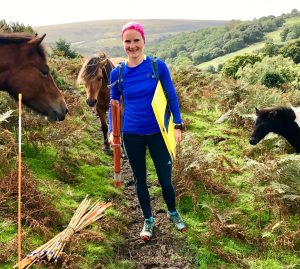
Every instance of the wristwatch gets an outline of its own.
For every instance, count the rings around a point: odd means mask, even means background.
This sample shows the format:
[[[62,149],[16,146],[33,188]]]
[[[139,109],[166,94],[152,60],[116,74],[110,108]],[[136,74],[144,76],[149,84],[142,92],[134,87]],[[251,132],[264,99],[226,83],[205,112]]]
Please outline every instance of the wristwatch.
[[[183,123],[179,123],[181,124],[175,124],[174,129],[178,129],[183,130],[184,128],[184,127]]]

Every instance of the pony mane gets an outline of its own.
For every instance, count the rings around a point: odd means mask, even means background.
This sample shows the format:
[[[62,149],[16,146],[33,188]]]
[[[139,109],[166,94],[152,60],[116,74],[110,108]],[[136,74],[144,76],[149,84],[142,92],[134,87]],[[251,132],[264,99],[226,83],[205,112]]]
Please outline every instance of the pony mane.
[[[0,36],[0,43],[8,43],[6,44],[13,43],[24,43],[29,41],[34,38],[35,38],[35,35],[27,34],[28,33],[23,33],[19,32],[21,33],[1,33]]]
[[[17,32],[13,33],[0,33],[0,45],[9,44],[22,44],[27,42],[37,37],[37,35],[33,35],[21,32]],[[38,53],[45,59],[47,58],[45,48],[41,43],[37,48]]]
[[[104,82],[108,85],[109,83],[109,75],[114,66],[105,53],[102,52],[97,55],[94,56],[87,60],[86,60],[81,69],[78,76],[77,83],[79,84],[83,81],[87,82],[96,79],[100,67],[99,64],[102,61],[106,59],[108,60],[107,64],[104,66],[103,75]]]
[[[259,115],[263,115],[276,113],[276,116],[274,117],[280,117],[282,116],[287,119],[289,118],[293,120],[295,120],[296,116],[296,114],[294,111],[293,107],[289,106],[278,106],[280,107],[266,108],[259,110]]]
[[[260,114],[271,113],[276,111],[277,113],[281,114],[285,114],[291,110],[291,107],[278,106],[280,107],[275,107],[263,108],[259,110]]]

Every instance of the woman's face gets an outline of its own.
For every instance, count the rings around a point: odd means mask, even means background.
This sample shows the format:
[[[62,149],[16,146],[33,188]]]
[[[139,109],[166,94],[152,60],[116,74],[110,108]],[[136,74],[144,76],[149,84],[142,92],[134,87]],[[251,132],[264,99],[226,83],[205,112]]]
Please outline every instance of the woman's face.
[[[123,44],[124,50],[128,56],[129,58],[133,58],[138,59],[138,58],[143,56],[143,49],[145,44],[141,34],[137,31],[133,29],[129,29],[131,30],[127,30],[123,35]]]

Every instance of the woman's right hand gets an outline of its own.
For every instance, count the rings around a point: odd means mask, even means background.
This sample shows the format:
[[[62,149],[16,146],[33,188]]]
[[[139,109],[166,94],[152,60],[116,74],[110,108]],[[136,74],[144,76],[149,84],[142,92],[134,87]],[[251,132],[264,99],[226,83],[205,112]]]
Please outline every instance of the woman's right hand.
[[[111,146],[113,146],[114,145],[113,140],[113,134],[111,133],[110,132],[108,141]]]
[[[120,140],[120,144],[115,144],[114,142],[114,138],[113,133],[110,133],[108,141],[111,147],[114,147],[122,145],[121,144],[121,137]]]

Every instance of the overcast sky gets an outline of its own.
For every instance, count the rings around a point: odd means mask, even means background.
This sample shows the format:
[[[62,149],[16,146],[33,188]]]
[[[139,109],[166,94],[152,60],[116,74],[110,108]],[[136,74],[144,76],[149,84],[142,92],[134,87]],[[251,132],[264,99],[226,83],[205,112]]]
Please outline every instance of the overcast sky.
[[[130,20],[137,19],[185,19],[208,20],[229,20],[233,19],[250,20],[264,16],[273,15],[277,16],[283,13],[288,13],[294,8],[300,11],[300,0],[146,0],[64,0],[2,0],[0,4],[0,20],[4,19],[7,22],[18,22],[35,26],[49,25],[85,21],[112,19],[126,19]]]

